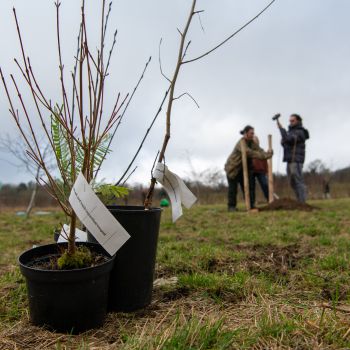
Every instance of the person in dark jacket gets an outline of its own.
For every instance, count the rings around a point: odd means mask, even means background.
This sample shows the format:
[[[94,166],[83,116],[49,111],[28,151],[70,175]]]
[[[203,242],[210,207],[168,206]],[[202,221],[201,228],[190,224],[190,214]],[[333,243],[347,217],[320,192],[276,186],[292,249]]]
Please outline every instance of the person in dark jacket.
[[[225,167],[228,183],[228,211],[236,211],[237,199],[237,188],[239,184],[243,192],[244,190],[243,172],[242,161],[241,142],[245,142],[246,146],[247,156],[249,182],[251,185],[252,163],[253,158],[262,159],[268,159],[272,157],[273,152],[271,151],[266,152],[257,145],[254,141],[254,128],[248,124],[240,133],[244,136],[238,141],[226,162]],[[251,188],[250,193],[250,203],[251,209],[254,209],[255,201],[255,193]]]
[[[295,193],[297,200],[303,204],[306,200],[306,190],[304,182],[302,170],[305,159],[305,150],[306,148],[305,143],[309,138],[309,132],[303,127],[302,118],[297,114],[292,114],[289,120],[290,124],[288,130],[285,130],[277,118],[277,124],[280,130],[282,139],[281,141],[284,151],[283,161],[287,163],[287,174],[289,178],[291,186]]]

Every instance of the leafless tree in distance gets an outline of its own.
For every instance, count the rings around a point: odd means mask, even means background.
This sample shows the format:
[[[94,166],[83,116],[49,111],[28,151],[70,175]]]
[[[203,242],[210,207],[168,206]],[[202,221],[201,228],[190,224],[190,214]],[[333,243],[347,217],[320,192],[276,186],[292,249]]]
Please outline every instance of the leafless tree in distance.
[[[38,190],[40,178],[44,175],[41,167],[36,163],[32,162],[28,155],[26,151],[26,145],[21,137],[14,138],[7,134],[4,136],[0,136],[0,151],[11,156],[14,161],[10,161],[7,159],[3,159],[8,163],[13,166],[19,169],[23,169],[27,172],[33,176],[34,180],[34,186],[33,186],[29,202],[26,209],[26,217],[29,217],[34,206],[36,197]],[[44,144],[41,142],[39,142],[42,152],[43,159],[47,164],[47,168],[52,169],[53,167],[53,154],[49,144],[48,143]],[[28,139],[30,137],[27,135]]]

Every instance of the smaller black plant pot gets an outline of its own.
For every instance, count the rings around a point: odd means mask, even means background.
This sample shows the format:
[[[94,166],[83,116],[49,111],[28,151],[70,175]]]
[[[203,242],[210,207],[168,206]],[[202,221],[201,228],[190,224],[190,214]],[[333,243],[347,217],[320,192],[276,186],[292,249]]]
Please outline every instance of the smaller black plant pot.
[[[106,206],[112,214],[131,236],[115,255],[114,267],[111,273],[110,281],[108,311],[116,311],[131,312],[145,307],[150,304],[152,297],[154,274],[161,213],[162,209],[158,208],[154,208],[147,210],[142,206]],[[88,240],[91,236],[92,235],[88,235]]]
[[[49,329],[57,332],[77,334],[93,328],[99,327],[103,324],[107,311],[109,276],[113,266],[114,257],[110,258],[99,245],[91,243],[77,243],[87,245],[89,249],[108,257],[108,260],[98,265],[93,267],[71,270],[42,270],[32,267],[33,261],[38,261],[46,259],[48,255],[54,256],[59,254],[59,248],[68,246],[66,243],[61,243],[41,246],[29,250],[21,254],[19,258],[19,263],[21,272],[26,280],[28,294],[30,317],[32,324],[39,326],[43,326]]]

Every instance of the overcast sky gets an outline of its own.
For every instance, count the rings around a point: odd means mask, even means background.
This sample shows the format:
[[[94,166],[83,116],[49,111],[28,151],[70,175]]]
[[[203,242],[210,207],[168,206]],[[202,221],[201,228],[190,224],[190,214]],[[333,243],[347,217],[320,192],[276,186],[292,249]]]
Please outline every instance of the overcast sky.
[[[177,101],[173,110],[172,134],[166,156],[167,163],[172,170],[185,177],[190,171],[188,157],[197,172],[210,168],[222,168],[239,137],[239,131],[247,124],[254,125],[263,147],[267,147],[267,134],[273,135],[275,153],[274,171],[284,172],[278,129],[270,118],[277,112],[283,113],[281,121],[286,126],[290,113],[302,114],[305,127],[309,129],[311,138],[308,142],[306,163],[319,158],[333,169],[349,166],[350,126],[350,0],[278,0],[267,12],[222,48],[200,61],[184,66],[177,85],[177,95],[188,91],[200,105],[199,109],[187,96]],[[113,151],[104,165],[101,176],[111,181],[118,178],[137,148],[163,97],[167,84],[160,74],[158,62],[158,41],[163,37],[162,54],[163,69],[169,76],[173,72],[179,40],[177,29],[184,26],[191,0],[119,0],[114,2],[110,30],[118,28],[117,48],[112,63],[106,93],[107,99],[106,110],[111,106],[118,91],[125,93],[133,88],[149,56],[153,57],[150,67],[112,146]],[[55,26],[55,8],[52,1],[2,0],[0,4],[0,65],[7,76],[14,72],[18,75],[12,58],[21,57],[11,7],[16,7],[27,51],[42,86],[53,101],[57,99],[59,89]],[[262,9],[269,2],[264,0],[198,0],[198,9],[206,11],[200,15],[204,32],[197,18],[193,21],[189,37],[192,41],[187,58],[195,57],[215,45]],[[67,73],[72,68],[79,22],[80,0],[62,0],[62,37],[64,62]],[[146,184],[150,176],[150,169],[164,134],[164,113],[159,118],[135,164],[139,167],[132,180]],[[0,182],[30,181],[30,175],[13,167],[2,159],[9,159],[6,154],[0,154]],[[91,43],[97,42],[101,0],[88,0],[87,16]],[[16,130],[8,112],[8,103],[0,86],[0,134],[16,135]]]

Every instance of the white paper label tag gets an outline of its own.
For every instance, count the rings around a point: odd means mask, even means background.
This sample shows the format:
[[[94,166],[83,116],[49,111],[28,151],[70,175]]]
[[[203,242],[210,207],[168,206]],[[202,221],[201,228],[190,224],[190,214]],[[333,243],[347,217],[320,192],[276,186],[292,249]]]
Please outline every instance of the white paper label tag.
[[[182,204],[187,208],[189,208],[198,200],[194,195],[188,188],[182,179],[176,174],[171,172],[166,165],[162,163],[158,163],[154,172],[154,176],[158,182],[162,184],[170,199],[172,207],[172,218],[174,222],[183,215]]]
[[[67,242],[67,240],[66,236],[69,236],[70,226],[66,224],[64,224],[59,237],[57,241],[57,243]],[[84,231],[77,229],[75,231],[75,241],[78,242],[86,242],[87,240],[87,233]]]
[[[84,176],[80,173],[72,189],[69,199],[71,205],[80,220],[88,230],[110,255],[114,255],[130,237],[126,230],[122,226],[113,216],[97,196],[91,187],[87,182]]]

